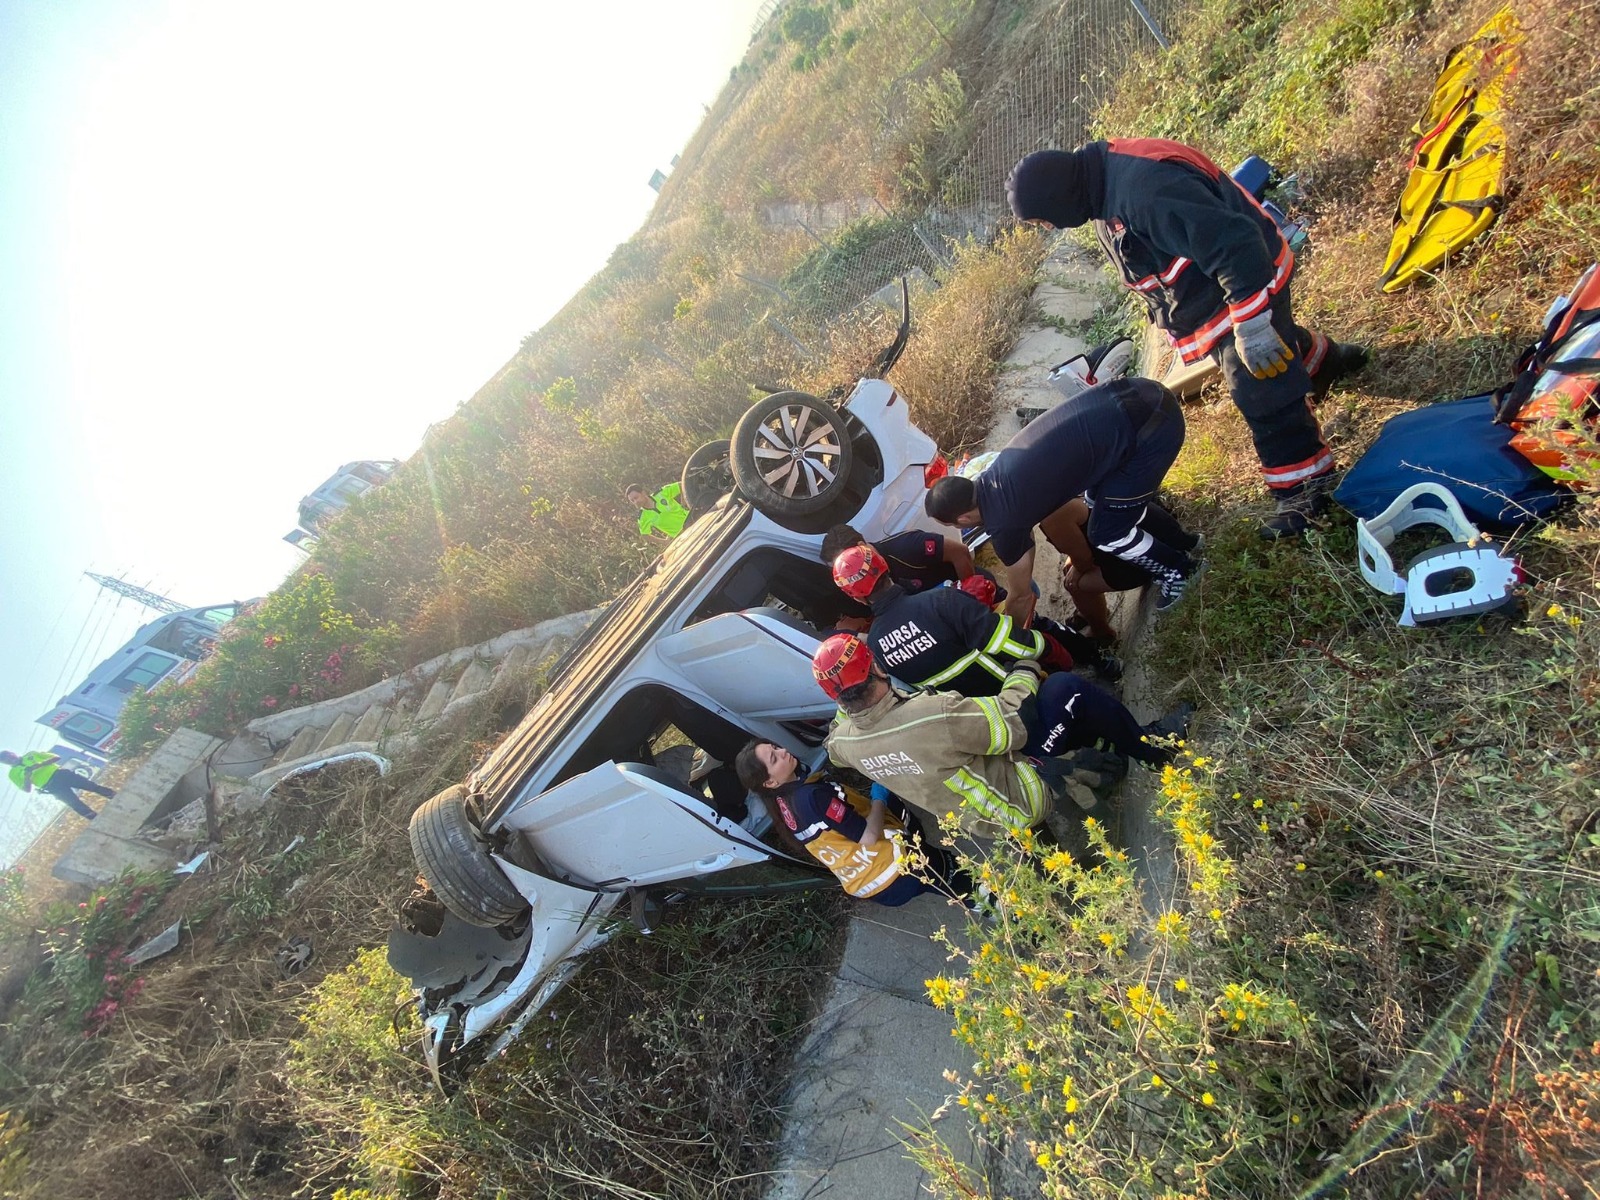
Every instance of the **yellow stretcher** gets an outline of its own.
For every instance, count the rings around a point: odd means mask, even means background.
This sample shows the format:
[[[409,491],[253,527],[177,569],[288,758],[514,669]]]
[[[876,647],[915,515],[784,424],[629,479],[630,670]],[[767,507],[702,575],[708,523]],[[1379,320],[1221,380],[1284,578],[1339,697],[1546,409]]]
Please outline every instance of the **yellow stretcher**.
[[[1500,123],[1506,83],[1518,66],[1524,33],[1509,5],[1498,12],[1448,58],[1422,118],[1412,131],[1417,138],[1409,175],[1401,193],[1394,218],[1394,231],[1380,282],[1384,292],[1393,292],[1440,266],[1449,256],[1493,225],[1504,202],[1501,187],[1505,169],[1504,134]]]

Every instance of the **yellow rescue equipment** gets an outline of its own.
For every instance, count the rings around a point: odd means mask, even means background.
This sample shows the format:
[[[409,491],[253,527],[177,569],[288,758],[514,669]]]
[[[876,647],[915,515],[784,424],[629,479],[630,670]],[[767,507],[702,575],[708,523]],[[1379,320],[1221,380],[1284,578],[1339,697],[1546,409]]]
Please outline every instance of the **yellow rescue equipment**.
[[[1438,267],[1452,254],[1492,225],[1504,203],[1501,188],[1505,168],[1504,137],[1501,120],[1506,82],[1518,67],[1524,33],[1509,5],[1499,11],[1448,58],[1422,118],[1412,131],[1416,138],[1411,167],[1394,216],[1394,231],[1380,283],[1384,292],[1393,292]]]

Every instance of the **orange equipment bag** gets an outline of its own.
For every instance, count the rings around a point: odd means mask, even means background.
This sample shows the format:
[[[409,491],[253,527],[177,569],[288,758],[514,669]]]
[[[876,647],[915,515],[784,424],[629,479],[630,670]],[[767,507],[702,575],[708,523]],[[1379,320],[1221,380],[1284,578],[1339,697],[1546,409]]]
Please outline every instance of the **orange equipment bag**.
[[[1514,381],[1495,392],[1496,422],[1509,425],[1517,432],[1509,444],[1547,475],[1577,489],[1584,487],[1577,464],[1583,464],[1582,475],[1592,477],[1600,470],[1600,269],[1591,264],[1570,294],[1556,301],[1547,315],[1543,336],[1519,356]]]

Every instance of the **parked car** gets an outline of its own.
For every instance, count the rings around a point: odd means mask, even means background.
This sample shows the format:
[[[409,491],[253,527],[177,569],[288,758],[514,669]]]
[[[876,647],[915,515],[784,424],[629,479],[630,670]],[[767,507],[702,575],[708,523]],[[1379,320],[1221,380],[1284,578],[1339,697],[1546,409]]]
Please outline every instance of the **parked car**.
[[[904,400],[882,377],[905,343],[906,322],[895,342],[841,404],[793,391],[769,395],[740,418],[726,451],[733,490],[705,509],[651,566],[609,606],[552,670],[548,688],[516,728],[467,780],[422,804],[411,821],[410,837],[418,868],[443,909],[423,929],[396,927],[389,942],[390,961],[417,989],[429,1067],[435,1072],[468,1045],[499,1028],[489,1053],[503,1049],[570,976],[582,954],[606,939],[618,919],[647,911],[651,897],[667,893],[748,894],[833,885],[830,873],[747,814],[743,789],[729,786],[733,755],[752,736],[772,740],[808,762],[819,763],[833,709],[809,671],[820,628],[843,602],[818,554],[823,531],[845,520],[873,538],[928,524],[921,505],[925,487],[946,468],[931,439],[912,425]],[[665,770],[664,762],[690,744],[725,767],[706,771]]]

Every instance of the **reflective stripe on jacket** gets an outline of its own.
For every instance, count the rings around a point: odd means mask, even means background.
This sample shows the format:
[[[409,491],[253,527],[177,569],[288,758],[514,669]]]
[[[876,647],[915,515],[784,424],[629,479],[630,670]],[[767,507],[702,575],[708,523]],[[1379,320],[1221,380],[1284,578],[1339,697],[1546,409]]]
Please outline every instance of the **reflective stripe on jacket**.
[[[1011,617],[1000,615],[959,589],[939,587],[909,596],[895,584],[873,603],[873,621],[866,638],[881,666],[893,677],[918,687],[952,691],[969,696],[991,696],[997,693],[1017,660],[1039,658],[1046,648],[1041,634],[1016,628]]]
[[[985,837],[1038,824],[1049,808],[1049,790],[1021,750],[1030,736],[1019,710],[1036,693],[1043,668],[1025,659],[1007,676],[998,695],[967,698],[951,692],[891,692],[866,711],[838,714],[827,743],[832,762],[856,769],[937,818],[955,812],[963,830]]]
[[[1095,233],[1127,286],[1141,295],[1154,322],[1167,332],[1184,363],[1201,360],[1240,322],[1265,311],[1293,274],[1294,256],[1274,221],[1258,202],[1201,152],[1183,144],[1162,139],[1113,139],[1102,145],[1105,158],[1103,217],[1094,221]]]
[[[836,876],[845,892],[857,898],[871,898],[900,879],[905,865],[902,822],[892,813],[886,815],[883,836],[869,848],[851,834],[869,818],[872,801],[836,782],[814,779],[797,786],[808,790],[804,796],[780,791],[776,799],[780,818],[813,857]],[[815,818],[808,824],[797,819],[796,808],[802,802]]]

